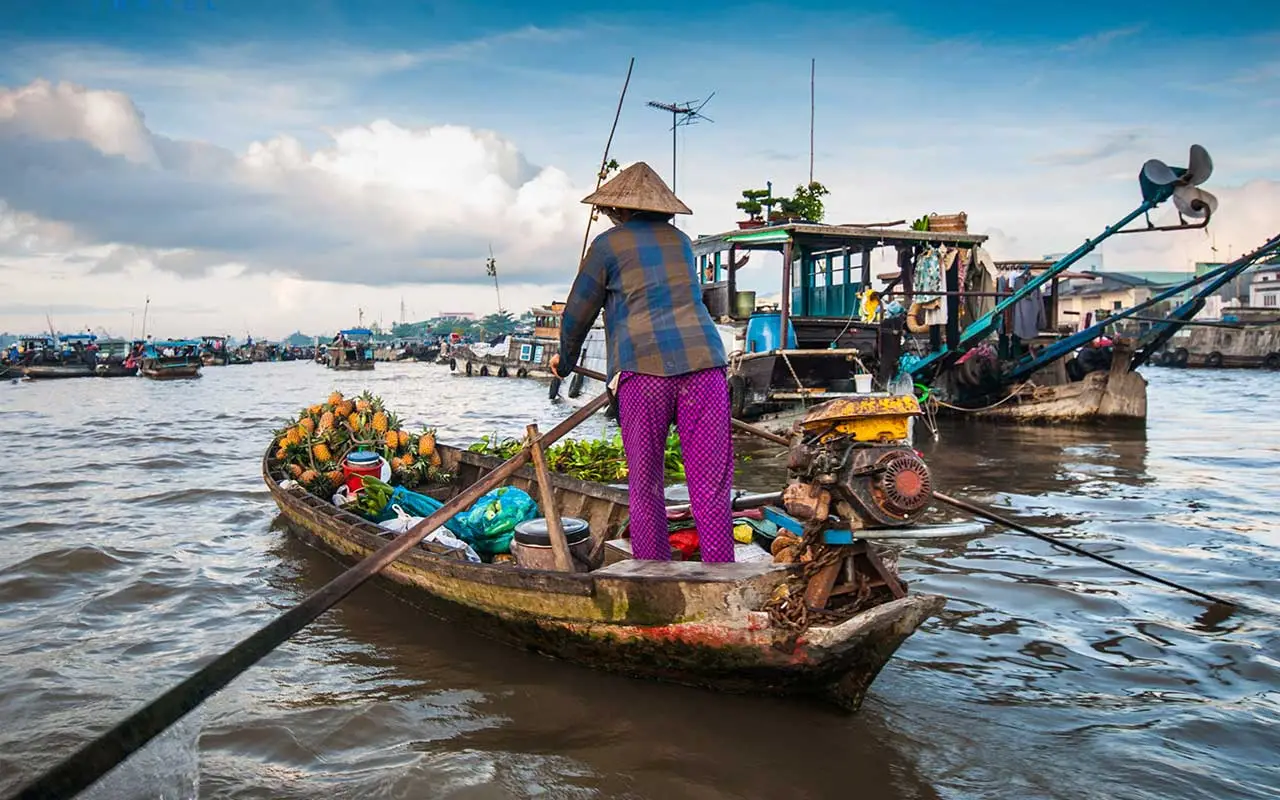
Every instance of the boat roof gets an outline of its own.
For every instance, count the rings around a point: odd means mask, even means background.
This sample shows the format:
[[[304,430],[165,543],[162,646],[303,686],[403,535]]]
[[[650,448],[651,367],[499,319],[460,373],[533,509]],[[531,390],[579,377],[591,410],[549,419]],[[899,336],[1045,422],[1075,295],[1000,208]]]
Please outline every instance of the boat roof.
[[[225,340],[230,337],[218,335],[212,335],[210,336],[203,336],[202,340]]]
[[[159,340],[151,342],[151,346],[156,347],[172,347],[195,346],[199,345],[200,341],[190,340]]]
[[[60,335],[59,338],[62,341],[92,341],[97,339],[96,334],[86,333],[78,333],[76,334],[68,334]]]
[[[362,328],[354,328],[350,329],[340,330],[339,333],[343,335],[372,335],[372,331],[370,329]]]
[[[781,224],[700,236],[693,242],[694,255],[703,255],[723,251],[731,245],[738,249],[780,250],[789,240],[818,252],[848,248],[875,247],[900,243],[927,244],[977,245],[986,241],[988,237],[980,234],[938,231],[919,231],[909,229],[850,224],[832,225],[802,222]]]

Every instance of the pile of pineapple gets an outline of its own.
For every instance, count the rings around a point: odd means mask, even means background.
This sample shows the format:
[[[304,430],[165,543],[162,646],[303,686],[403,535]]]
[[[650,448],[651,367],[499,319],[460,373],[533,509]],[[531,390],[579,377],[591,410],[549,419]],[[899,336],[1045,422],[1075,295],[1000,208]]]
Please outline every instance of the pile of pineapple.
[[[401,429],[396,414],[386,411],[381,400],[367,391],[355,398],[345,398],[335,390],[324,403],[305,408],[285,427],[275,432],[275,458],[308,492],[329,499],[343,480],[342,462],[352,450],[367,450],[376,452],[388,461],[392,469],[392,482],[409,488],[442,480],[448,477],[440,472],[441,458],[436,449],[434,428],[415,434]]]

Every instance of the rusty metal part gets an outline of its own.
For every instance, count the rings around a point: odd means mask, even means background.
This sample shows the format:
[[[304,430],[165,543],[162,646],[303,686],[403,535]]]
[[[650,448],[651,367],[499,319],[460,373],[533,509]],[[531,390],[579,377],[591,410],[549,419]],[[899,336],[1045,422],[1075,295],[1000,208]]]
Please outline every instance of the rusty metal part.
[[[809,436],[816,436],[819,443],[825,443],[837,438],[845,438],[862,443],[881,442],[902,442],[909,438],[909,419],[922,413],[919,403],[913,395],[895,395],[882,397],[840,398],[818,405],[796,423],[796,431]]]
[[[783,504],[787,512],[798,519],[806,521],[812,520],[820,522],[825,521],[829,516],[831,497],[830,493],[812,484],[800,483],[791,483],[783,491]]]

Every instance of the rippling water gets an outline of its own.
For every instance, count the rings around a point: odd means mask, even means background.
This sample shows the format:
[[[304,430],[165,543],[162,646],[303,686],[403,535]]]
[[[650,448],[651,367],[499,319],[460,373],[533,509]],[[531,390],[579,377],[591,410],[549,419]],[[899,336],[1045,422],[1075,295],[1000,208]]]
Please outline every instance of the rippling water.
[[[947,610],[908,640],[856,717],[782,700],[721,695],[609,676],[502,647],[430,618],[373,586],[365,587],[260,664],[88,794],[92,798],[529,797],[786,798],[1265,798],[1280,787],[1280,584],[1278,375],[1261,373],[1149,370],[1151,419],[1144,433],[948,426],[937,443],[920,442],[943,490],[1006,509],[1030,525],[1244,605],[1232,614],[1019,535],[999,534],[906,550],[901,566],[915,587],[949,597]],[[0,794],[9,792],[339,573],[335,564],[273,526],[276,510],[259,477],[259,458],[280,418],[338,388],[348,393],[370,387],[412,424],[437,424],[445,441],[464,444],[487,432],[518,435],[532,418],[545,426],[572,410],[547,403],[545,386],[526,381],[452,377],[445,368],[414,364],[380,365],[374,374],[338,374],[304,362],[207,369],[200,381],[164,383],[129,379],[0,384],[0,463],[5,464],[0,539]],[[740,467],[743,487],[769,489],[782,473],[770,450],[760,450]]]

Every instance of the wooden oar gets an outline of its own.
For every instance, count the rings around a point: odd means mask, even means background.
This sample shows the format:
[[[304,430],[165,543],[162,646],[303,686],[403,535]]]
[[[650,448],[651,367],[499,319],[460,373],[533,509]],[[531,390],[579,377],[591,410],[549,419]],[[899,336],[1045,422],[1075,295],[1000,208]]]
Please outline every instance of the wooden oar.
[[[15,794],[13,800],[45,800],[73,798],[284,642],[419,543],[432,532],[499,485],[530,460],[530,446],[525,448],[453,498],[425,519],[337,577],[164,694],[83,747]],[[601,394],[538,439],[544,446],[555,442],[609,403],[608,393]]]

